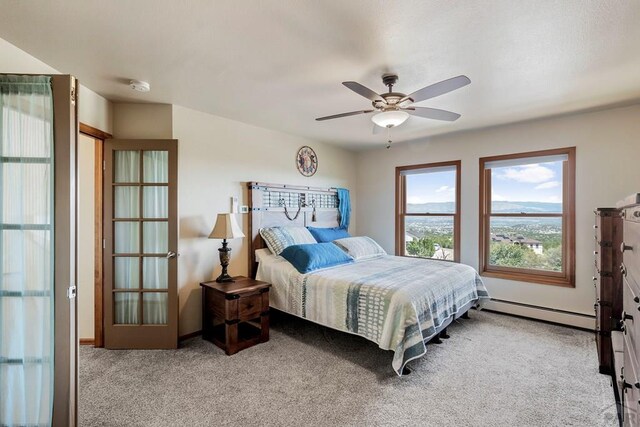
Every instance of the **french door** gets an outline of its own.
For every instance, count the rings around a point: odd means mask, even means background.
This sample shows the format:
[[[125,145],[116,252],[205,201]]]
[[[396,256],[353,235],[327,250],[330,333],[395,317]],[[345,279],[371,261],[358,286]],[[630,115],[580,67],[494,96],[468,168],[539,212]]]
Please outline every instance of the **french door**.
[[[104,270],[104,316],[105,348],[116,349],[177,348],[178,314],[177,289],[177,140],[111,140],[105,140],[104,149]]]
[[[77,352],[75,286],[76,274],[75,253],[76,215],[77,79],[68,75],[14,75],[0,74],[0,426],[76,426],[77,370]]]

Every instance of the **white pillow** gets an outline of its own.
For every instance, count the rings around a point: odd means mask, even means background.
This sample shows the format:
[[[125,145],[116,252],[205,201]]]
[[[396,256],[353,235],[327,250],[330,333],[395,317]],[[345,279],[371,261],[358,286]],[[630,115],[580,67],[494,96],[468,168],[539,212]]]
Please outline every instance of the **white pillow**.
[[[372,239],[366,236],[362,236],[360,237],[352,237],[335,240],[334,243],[357,261],[360,260],[375,258],[387,255],[384,249]]]
[[[303,244],[317,243],[316,239],[311,234],[305,227],[268,227],[259,229],[260,234],[273,254],[278,255],[287,247],[292,245]]]

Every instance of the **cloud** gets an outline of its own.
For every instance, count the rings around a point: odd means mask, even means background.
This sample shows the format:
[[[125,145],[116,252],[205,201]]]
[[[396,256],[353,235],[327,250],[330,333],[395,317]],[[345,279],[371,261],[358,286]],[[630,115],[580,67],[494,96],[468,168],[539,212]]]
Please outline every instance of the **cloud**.
[[[412,197],[408,197],[407,202],[409,204],[421,204],[426,203],[429,201],[425,198],[423,197],[414,196],[410,196]]]
[[[559,181],[550,181],[537,185],[535,188],[536,190],[549,189],[558,187],[560,185]]]
[[[535,164],[530,164],[516,167],[508,168],[497,177],[524,183],[543,183],[552,179],[555,175],[554,171],[546,167]]]
[[[444,186],[442,186],[435,190],[435,192],[439,193],[444,192],[452,192],[453,190],[454,189],[446,185]]]
[[[493,193],[491,196],[492,201],[507,201],[507,198],[499,194]]]

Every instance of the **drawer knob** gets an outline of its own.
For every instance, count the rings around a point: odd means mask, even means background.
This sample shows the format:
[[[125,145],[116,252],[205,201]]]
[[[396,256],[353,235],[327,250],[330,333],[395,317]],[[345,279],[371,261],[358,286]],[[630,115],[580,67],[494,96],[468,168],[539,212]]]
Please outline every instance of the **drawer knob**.
[[[597,229],[599,227],[597,225],[593,225],[593,229]]]
[[[620,250],[621,252],[625,252],[627,250],[633,250],[633,246],[628,245],[623,242],[622,242],[620,246]]]
[[[627,273],[626,268],[623,263],[622,265],[621,263],[620,268],[620,272],[624,275],[626,276]]]
[[[634,210],[633,216],[637,218],[640,217],[640,211],[636,210],[635,212]]]
[[[633,299],[635,303],[640,303],[640,297],[637,296],[636,295]]]

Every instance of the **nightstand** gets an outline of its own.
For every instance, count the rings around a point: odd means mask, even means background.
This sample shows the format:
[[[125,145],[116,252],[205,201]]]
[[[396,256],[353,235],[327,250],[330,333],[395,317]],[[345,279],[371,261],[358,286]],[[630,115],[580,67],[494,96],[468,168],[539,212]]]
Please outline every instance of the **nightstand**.
[[[214,343],[225,351],[228,356],[244,349],[269,340],[269,291],[271,284],[239,276],[234,278],[235,282],[220,283],[213,281],[201,283],[202,291],[202,334],[203,338]]]

